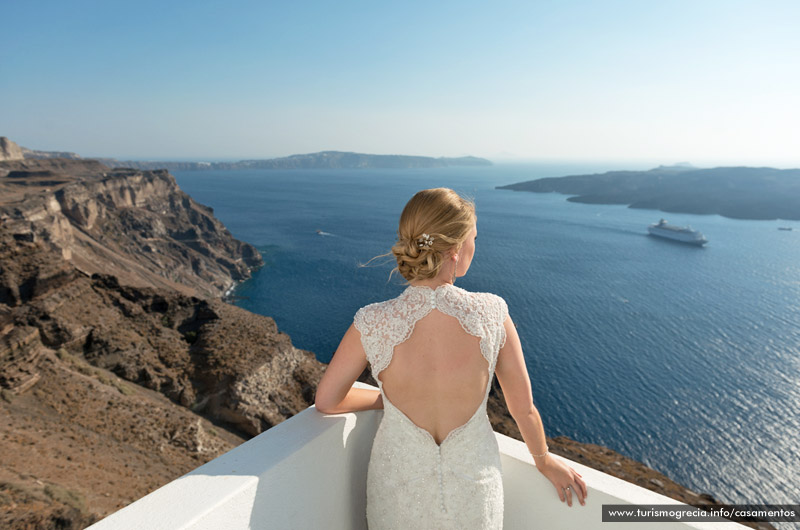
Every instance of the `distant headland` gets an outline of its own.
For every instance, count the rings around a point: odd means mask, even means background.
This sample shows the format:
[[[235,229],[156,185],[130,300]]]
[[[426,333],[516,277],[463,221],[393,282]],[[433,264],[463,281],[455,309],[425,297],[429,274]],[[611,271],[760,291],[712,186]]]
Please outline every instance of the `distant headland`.
[[[486,159],[471,156],[455,157],[435,157],[400,155],[381,155],[334,151],[324,151],[316,153],[298,154],[280,158],[244,160],[228,162],[166,161],[123,161],[113,158],[94,158],[110,168],[130,168],[140,170],[154,170],[158,169],[177,170],[228,170],[251,169],[287,170],[296,169],[395,169],[436,168],[456,166],[492,166],[492,162]],[[65,158],[81,160],[82,156],[69,152],[57,152],[33,150],[21,147],[4,137],[0,137],[0,160]]]
[[[720,167],[703,169],[682,164],[673,166],[662,166],[646,171],[613,171],[597,174],[544,178],[496,187],[515,191],[552,192],[573,195],[566,200],[574,202],[601,204],[627,204],[629,208],[654,209],[671,213],[716,214],[729,218],[759,220],[800,220],[800,169],[778,169],[766,167]]]
[[[189,162],[121,161],[113,159],[99,159],[105,164],[111,167],[129,167],[142,170],[162,169],[175,170],[227,170],[250,169],[285,170],[300,169],[389,169],[434,168],[453,166],[480,166],[493,165],[489,160],[470,156],[454,158],[395,155],[379,155],[333,151],[324,151],[316,153],[292,155],[287,157],[268,159],[243,160],[232,162]]]

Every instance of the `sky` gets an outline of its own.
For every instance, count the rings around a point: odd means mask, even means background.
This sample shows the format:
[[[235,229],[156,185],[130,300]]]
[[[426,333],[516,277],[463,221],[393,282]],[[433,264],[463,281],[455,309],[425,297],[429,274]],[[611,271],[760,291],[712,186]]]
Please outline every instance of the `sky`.
[[[3,1],[4,44],[0,49],[0,134],[32,149],[75,151],[82,155],[132,159],[213,160],[275,157],[329,150],[434,156],[480,156],[495,160],[637,160],[668,164],[800,166],[800,4],[797,0],[583,1],[367,1],[219,2],[207,1]]]

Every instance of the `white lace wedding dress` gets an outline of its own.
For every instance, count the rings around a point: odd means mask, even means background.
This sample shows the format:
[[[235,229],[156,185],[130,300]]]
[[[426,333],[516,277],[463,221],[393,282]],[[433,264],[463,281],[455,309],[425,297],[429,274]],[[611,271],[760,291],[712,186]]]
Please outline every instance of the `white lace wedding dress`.
[[[459,529],[501,529],[503,522],[503,496],[502,471],[498,445],[486,412],[486,406],[498,354],[506,339],[503,324],[508,314],[506,302],[495,294],[470,292],[449,283],[435,288],[410,286],[396,298],[362,307],[355,315],[354,324],[359,331],[374,378],[378,383],[383,398],[384,412],[372,446],[367,479],[367,520],[370,530],[397,529]],[[482,402],[469,420],[452,430],[439,445],[430,433],[413,422],[387,399],[379,374],[391,362],[394,348],[410,337],[416,323],[434,308],[457,319],[465,332],[480,339],[480,351],[488,363],[489,377]]]

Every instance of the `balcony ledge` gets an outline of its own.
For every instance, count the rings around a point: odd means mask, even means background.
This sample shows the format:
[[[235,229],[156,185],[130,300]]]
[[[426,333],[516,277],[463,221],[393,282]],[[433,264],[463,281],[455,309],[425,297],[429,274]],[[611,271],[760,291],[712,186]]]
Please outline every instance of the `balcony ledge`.
[[[311,528],[366,529],[366,474],[372,442],[383,413],[379,410],[339,414],[322,414],[312,406],[234,449],[165,485],[91,526],[90,530],[171,530],[306,529]],[[677,501],[572,461],[564,460],[582,475],[588,487],[587,504],[581,507],[576,501],[571,508],[560,501],[551,483],[537,471],[524,443],[495,432],[500,447],[505,497],[504,529],[546,528],[551,530],[574,529],[633,530],[632,523],[601,523],[602,504],[682,504]],[[647,529],[746,529],[738,523],[646,523]],[[355,386],[372,389],[376,387],[357,382]]]

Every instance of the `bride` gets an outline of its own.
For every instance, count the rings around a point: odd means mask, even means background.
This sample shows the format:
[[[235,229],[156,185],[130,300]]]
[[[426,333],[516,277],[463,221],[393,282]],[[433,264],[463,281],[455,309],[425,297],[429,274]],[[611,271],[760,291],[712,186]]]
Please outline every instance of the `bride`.
[[[540,416],[533,403],[530,382],[518,335],[504,299],[491,293],[470,292],[454,285],[455,279],[466,274],[474,257],[477,228],[474,204],[447,187],[419,191],[406,205],[400,217],[397,242],[392,248],[398,271],[408,282],[406,289],[396,298],[363,306],[356,314],[319,383],[314,404],[320,413],[331,414],[383,408],[383,415],[372,445],[367,476],[367,522],[370,529],[407,528],[502,529],[503,513],[503,486],[498,443],[485,412],[492,377],[497,376],[510,412],[539,471],[553,483],[560,500],[572,507],[573,493],[582,506],[588,490],[579,473],[549,453]],[[351,387],[368,364],[379,387],[378,391]]]

